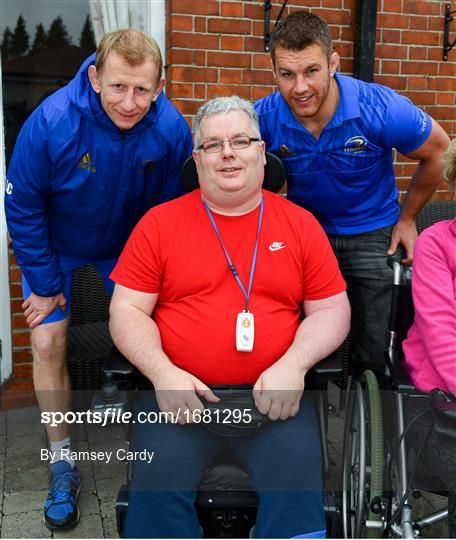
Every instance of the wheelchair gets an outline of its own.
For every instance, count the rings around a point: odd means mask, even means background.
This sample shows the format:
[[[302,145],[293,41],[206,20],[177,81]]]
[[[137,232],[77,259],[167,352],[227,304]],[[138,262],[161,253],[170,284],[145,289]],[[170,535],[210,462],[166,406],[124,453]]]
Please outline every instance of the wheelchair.
[[[448,508],[423,516],[416,516],[413,508],[412,499],[421,496],[421,486],[432,486],[428,491],[445,494],[419,467],[419,455],[413,455],[412,447],[408,445],[407,434],[410,424],[406,428],[405,406],[408,399],[424,399],[428,396],[420,392],[414,387],[403,364],[402,343],[413,320],[414,313],[411,291],[411,268],[390,260],[393,271],[392,298],[385,357],[385,368],[383,373],[375,373],[369,370],[353,375],[349,393],[344,432],[342,474],[342,518],[344,538],[370,538],[381,537],[420,538],[422,529],[438,522],[448,517]],[[417,224],[419,232],[436,221],[455,218],[456,214],[456,201],[429,202],[418,217]]]
[[[247,538],[254,526],[258,503],[258,499],[250,484],[249,476],[231,454],[224,452],[218,456],[202,477],[198,490],[196,506],[204,537],[237,538]],[[341,348],[316,366],[306,377],[306,389],[310,389],[320,431],[324,492],[324,506],[327,524],[327,535],[334,537],[340,537],[340,510],[336,504],[334,492],[324,485],[329,483],[328,420],[329,403],[327,389],[329,381],[336,382],[343,388],[346,381],[348,350],[346,342]],[[142,377],[130,363],[114,348],[103,368],[103,387],[100,394],[95,397],[93,410],[113,409],[117,407],[123,409],[134,410],[135,394],[144,384]],[[285,179],[285,172],[282,164],[276,156],[267,153],[263,188],[276,192],[280,191]],[[128,510],[129,488],[131,477],[130,467],[125,484],[121,487],[115,504],[118,535],[123,536],[125,514]],[[189,191],[197,187],[198,182],[194,160],[189,158],[183,168],[183,181]],[[127,439],[131,442],[132,433],[128,428]]]

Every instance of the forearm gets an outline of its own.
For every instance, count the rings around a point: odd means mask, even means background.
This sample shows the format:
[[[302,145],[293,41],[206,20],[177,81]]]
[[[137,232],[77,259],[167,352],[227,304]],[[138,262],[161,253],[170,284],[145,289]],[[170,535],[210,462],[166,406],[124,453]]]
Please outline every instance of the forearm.
[[[153,319],[136,307],[129,305],[117,305],[115,309],[111,309],[109,326],[114,343],[122,354],[140,371],[153,383],[162,370],[170,366],[171,362],[162,349],[160,334],[157,326]]]
[[[281,360],[288,362],[295,363],[302,372],[304,376],[313,366],[336,350],[342,343],[348,334],[350,325],[350,308],[348,302],[341,308],[335,309],[331,308],[320,310],[309,315],[302,321],[299,327],[294,340],[292,344]]]
[[[441,159],[435,158],[424,161],[420,161],[411,179],[409,187],[403,205],[400,219],[406,221],[415,221],[416,217],[422,208],[432,196],[440,183],[443,179],[441,168],[442,164]]]

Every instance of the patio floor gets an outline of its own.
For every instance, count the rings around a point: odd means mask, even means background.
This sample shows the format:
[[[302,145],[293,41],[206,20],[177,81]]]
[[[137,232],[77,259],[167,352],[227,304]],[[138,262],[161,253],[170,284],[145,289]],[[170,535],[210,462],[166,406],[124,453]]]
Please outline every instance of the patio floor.
[[[114,458],[108,463],[97,461],[82,461],[77,464],[83,476],[83,484],[79,500],[81,518],[76,528],[65,532],[51,532],[43,525],[42,506],[48,489],[48,468],[46,460],[41,460],[41,449],[46,447],[46,439],[37,406],[0,411],[0,538],[118,538],[115,523],[114,502],[119,488],[125,480],[127,464]],[[72,448],[79,451],[114,451],[126,447],[124,428],[118,425],[103,427],[82,424],[77,426],[72,435]],[[329,429],[331,470],[332,470],[331,484],[336,486],[340,473],[343,421],[343,414],[336,411],[330,414]],[[423,530],[423,538],[447,538],[447,521]],[[425,493],[422,498],[413,503],[417,505],[429,505],[437,509],[444,505],[444,499]],[[338,390],[330,384],[330,401],[338,404]]]

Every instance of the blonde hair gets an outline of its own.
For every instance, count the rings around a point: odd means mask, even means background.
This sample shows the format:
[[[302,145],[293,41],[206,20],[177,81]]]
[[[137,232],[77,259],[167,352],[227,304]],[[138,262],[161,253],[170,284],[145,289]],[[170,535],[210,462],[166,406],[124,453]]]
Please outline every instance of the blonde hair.
[[[147,58],[151,57],[157,67],[158,81],[162,75],[163,63],[161,53],[158,45],[155,40],[139,30],[128,28],[126,29],[121,29],[110,32],[104,35],[97,48],[95,64],[97,71],[100,71],[110,52],[114,51],[121,56],[129,64],[134,66],[143,64]]]
[[[443,173],[446,180],[450,185],[450,186],[454,186],[456,182],[456,138],[452,140],[449,146],[445,152],[444,157]]]

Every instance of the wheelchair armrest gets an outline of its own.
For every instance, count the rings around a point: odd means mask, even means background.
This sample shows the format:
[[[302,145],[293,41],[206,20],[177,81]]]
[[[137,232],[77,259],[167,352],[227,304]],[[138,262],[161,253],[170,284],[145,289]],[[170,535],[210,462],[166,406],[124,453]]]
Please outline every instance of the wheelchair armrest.
[[[132,376],[136,372],[136,368],[125,358],[114,345],[111,350],[108,358],[105,362],[103,366],[103,374],[110,374],[124,377],[126,378]]]
[[[404,361],[394,361],[387,364],[389,368],[391,376],[393,388],[400,392],[407,393],[413,393],[417,392],[416,386],[412,383],[409,372],[407,370],[403,362]]]
[[[307,375],[311,381],[322,382],[332,380],[339,380],[343,378],[344,371],[343,364],[340,358],[333,354],[319,362],[311,369]]]

